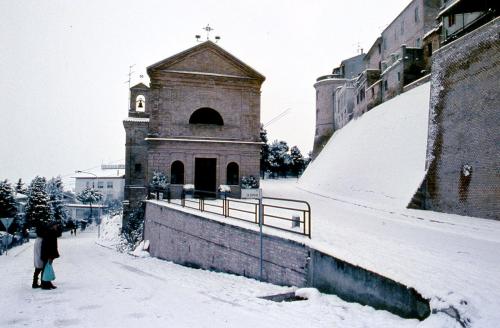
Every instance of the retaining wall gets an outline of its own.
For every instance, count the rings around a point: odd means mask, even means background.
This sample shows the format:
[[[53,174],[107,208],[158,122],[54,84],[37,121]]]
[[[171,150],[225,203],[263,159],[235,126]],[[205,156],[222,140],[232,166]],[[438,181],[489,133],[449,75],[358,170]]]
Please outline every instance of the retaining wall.
[[[403,317],[423,319],[430,314],[429,303],[415,290],[378,274],[320,252],[311,248],[303,243],[270,235],[263,234],[263,280],[275,284],[302,287],[316,287],[322,292],[335,294],[345,300],[372,306],[377,309],[384,309]],[[260,239],[258,231],[230,224],[232,219],[222,222],[183,211],[182,207],[168,206],[163,202],[148,201],[146,205],[144,239],[150,240],[150,254],[155,257],[172,261],[179,264],[192,267],[235,274],[251,278],[260,279]]]
[[[432,55],[431,97],[429,123],[429,134],[427,152],[427,176],[423,186],[426,191],[424,208],[442,212],[500,220],[500,186],[499,163],[500,141],[498,123],[500,119],[499,77],[500,71],[500,40],[499,36],[500,18],[498,18],[438,50]]]

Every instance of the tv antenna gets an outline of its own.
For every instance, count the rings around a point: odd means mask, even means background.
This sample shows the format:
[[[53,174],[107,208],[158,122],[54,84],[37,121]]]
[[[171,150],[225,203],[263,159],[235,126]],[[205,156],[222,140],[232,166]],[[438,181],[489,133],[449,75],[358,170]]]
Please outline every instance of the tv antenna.
[[[263,125],[264,128],[268,126],[277,121],[286,115],[291,111],[291,108],[287,108],[287,109],[283,111],[279,114],[273,118]]]
[[[131,77],[134,72],[133,70],[132,72],[132,68],[136,65],[134,64],[133,64],[129,66],[128,80],[127,80],[123,83],[128,83],[128,86],[130,90],[131,84]]]
[[[207,26],[203,27],[202,30],[204,30],[206,33],[206,41],[209,41],[210,39],[210,32],[211,32],[215,29],[209,26],[211,25],[207,24]],[[195,37],[198,43],[199,42],[203,42],[199,39],[201,39],[201,35],[196,34]],[[220,36],[215,36],[215,43],[217,43],[221,38]]]
[[[363,49],[360,44],[360,42],[358,42],[357,45],[357,53],[359,54],[363,54]]]
[[[132,68],[136,65],[134,64],[133,64],[129,66],[128,80],[123,83],[128,83],[128,87],[130,91],[131,83],[131,78],[134,71],[132,71]],[[129,112],[131,110],[130,106],[131,98],[131,94],[129,90],[128,105]]]

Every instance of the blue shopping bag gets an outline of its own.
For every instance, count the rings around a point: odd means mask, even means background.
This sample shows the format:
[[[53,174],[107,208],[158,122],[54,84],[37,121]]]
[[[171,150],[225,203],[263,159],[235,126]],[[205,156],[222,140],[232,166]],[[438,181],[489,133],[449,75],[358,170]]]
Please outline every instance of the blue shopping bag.
[[[52,265],[49,263],[47,263],[44,268],[42,276],[42,280],[45,281],[51,281],[55,280],[55,274]]]

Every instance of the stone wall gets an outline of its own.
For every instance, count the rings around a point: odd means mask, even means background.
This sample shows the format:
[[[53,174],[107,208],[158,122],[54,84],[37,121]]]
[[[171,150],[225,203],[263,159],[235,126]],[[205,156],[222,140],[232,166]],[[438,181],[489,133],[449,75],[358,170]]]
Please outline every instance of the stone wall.
[[[335,130],[334,121],[334,116],[335,90],[346,82],[346,79],[342,78],[339,76],[326,76],[326,77],[318,79],[314,86],[316,90],[316,124],[315,137],[313,149],[313,158],[317,156],[329,139],[333,134]]]
[[[239,181],[242,176],[259,176],[260,158],[260,151],[261,145],[257,143],[251,144],[247,144],[235,142],[200,142],[184,140],[174,141],[158,141],[154,140],[150,140],[148,155],[148,182],[152,178],[153,171],[161,171],[171,177],[171,164],[176,161],[181,161],[184,166],[184,184],[194,184],[195,176],[195,158],[216,158],[216,185],[227,184],[227,165],[232,162],[238,163],[239,169]],[[237,189],[240,187],[235,185],[230,187]]]
[[[304,244],[264,233],[263,238],[263,279],[268,282],[280,285],[291,285],[299,287],[316,287],[322,292],[335,294],[346,300],[390,311],[403,317],[423,319],[430,314],[429,303],[416,291],[381,275],[351,264],[315,250]],[[227,219],[227,223],[192,214],[160,202],[148,201],[146,205],[144,238],[150,241],[150,252],[152,256],[172,261],[179,264],[199,268],[230,273],[258,279],[260,275],[260,242],[258,230],[231,225],[231,219]]]
[[[178,210],[148,202],[146,208],[145,229],[144,238],[150,240],[150,254],[156,257],[169,260],[179,264],[199,268],[230,273],[252,278],[258,279],[260,275],[259,257],[260,253],[260,242],[258,231],[246,229],[197,216]],[[263,244],[263,277],[265,281],[280,285],[292,285],[302,287],[307,286],[307,271],[309,251],[303,244],[269,235],[264,235]]]
[[[138,206],[142,200],[146,199],[146,190],[143,186],[147,185],[146,174],[148,167],[148,147],[147,142],[145,139],[148,132],[148,118],[139,118],[129,117],[123,122],[126,133],[125,152],[125,161],[126,165],[125,174],[124,199],[128,201],[128,206],[133,207]]]
[[[500,61],[499,18],[443,47],[434,53],[431,80],[431,95],[427,167],[428,174],[424,183],[425,195],[425,208],[442,212],[496,219],[500,219],[500,186],[499,163],[500,143],[498,123],[500,119],[500,101],[498,93],[500,70]]]

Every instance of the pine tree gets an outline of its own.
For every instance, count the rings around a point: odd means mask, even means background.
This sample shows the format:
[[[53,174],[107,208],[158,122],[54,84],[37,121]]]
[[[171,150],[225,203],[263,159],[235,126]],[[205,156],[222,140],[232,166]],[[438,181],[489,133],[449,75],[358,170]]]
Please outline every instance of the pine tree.
[[[270,169],[273,173],[278,174],[286,175],[286,173],[292,161],[290,155],[288,154],[289,148],[286,142],[282,141],[275,140],[271,145],[269,149],[269,163]]]
[[[85,204],[89,204],[90,206],[90,214],[89,218],[92,218],[92,204],[96,204],[100,201],[102,200],[103,196],[99,191],[93,188],[87,187],[86,187],[76,196],[77,200]]]
[[[12,187],[10,183],[6,180],[0,182],[0,218],[16,218],[17,211],[16,204]],[[15,230],[15,227],[9,228],[10,232],[11,231]],[[4,228],[2,224],[0,224],[0,228]]]
[[[60,224],[66,221],[67,216],[67,212],[63,202],[64,195],[63,184],[60,176],[51,179],[47,184],[46,188],[50,199],[50,203],[54,219]]]
[[[25,211],[26,219],[28,226],[33,227],[38,227],[49,222],[53,219],[49,196],[46,191],[46,179],[42,177],[36,176],[32,181],[29,187],[28,192],[28,199]]]
[[[305,162],[304,158],[299,149],[297,146],[293,146],[290,150],[291,162],[290,169],[292,172],[292,174],[298,177],[300,173],[301,174],[305,167]]]
[[[17,193],[27,194],[28,191],[21,179],[20,177],[16,185],[15,189]]]
[[[128,217],[125,225],[122,230],[122,234],[127,242],[129,247],[130,248],[134,248],[137,243],[142,239],[144,224],[145,204],[144,202],[141,206],[137,207],[127,215]]]

